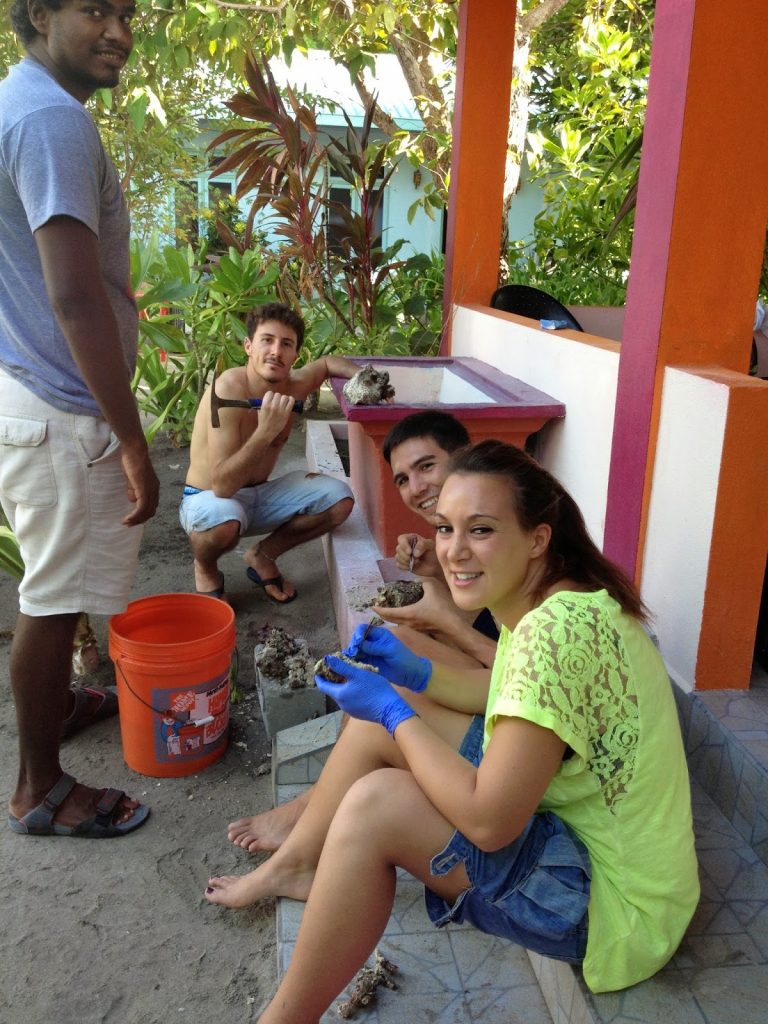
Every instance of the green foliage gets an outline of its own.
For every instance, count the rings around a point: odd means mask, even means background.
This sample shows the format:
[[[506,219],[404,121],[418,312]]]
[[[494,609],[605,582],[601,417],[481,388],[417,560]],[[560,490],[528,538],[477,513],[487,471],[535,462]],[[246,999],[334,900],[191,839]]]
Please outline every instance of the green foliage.
[[[536,219],[533,244],[513,246],[509,255],[510,279],[536,285],[556,295],[563,302],[620,306],[624,302],[631,249],[634,198],[640,155],[649,64],[653,4],[649,0],[588,0],[583,18],[583,5],[570,5],[538,35],[532,91],[534,107],[530,122],[529,164],[544,186],[545,208]]]
[[[346,355],[412,355],[429,356],[438,354],[442,332],[442,302],[444,275],[444,259],[438,255],[417,254],[400,262],[379,294],[374,327],[364,335],[350,335],[329,304],[321,303],[302,303],[302,312],[308,327],[302,351],[302,362],[340,351]],[[343,307],[344,296],[338,293],[336,303]]]
[[[14,533],[8,525],[4,516],[0,511],[0,570],[8,574],[16,580],[22,580],[25,570],[24,563],[22,559],[18,542]]]
[[[370,136],[377,106],[372,98],[366,105],[363,125],[357,129],[345,115],[347,129],[342,137],[324,141],[317,129],[317,116],[309,100],[300,100],[290,89],[283,99],[266,62],[249,56],[245,69],[250,91],[242,91],[226,103],[248,126],[230,128],[212,141],[211,148],[228,144],[231,151],[219,165],[219,171],[238,170],[238,197],[253,193],[249,226],[258,214],[266,214],[273,233],[281,240],[274,253],[280,269],[279,292],[284,302],[308,306],[313,341],[306,358],[314,358],[332,351],[373,353],[406,349],[412,337],[420,347],[429,347],[433,324],[416,320],[405,309],[395,289],[395,277],[408,263],[398,258],[402,241],[384,248],[377,237],[377,218],[385,188],[394,170],[387,143],[374,142]],[[356,200],[348,205],[331,198],[329,171],[350,186]],[[335,228],[333,244],[329,244],[329,221],[333,217]],[[249,243],[248,226],[240,248],[244,251]]]
[[[205,224],[205,235],[209,252],[224,252],[230,247],[222,238],[222,223],[227,230],[223,233],[238,239],[244,238],[246,224],[236,198],[231,195],[226,195],[215,202],[213,206],[203,210],[201,214]]]
[[[151,421],[146,433],[149,439],[163,428],[178,445],[188,442],[195,412],[215,367],[226,368],[244,362],[242,343],[245,337],[245,316],[252,307],[272,300],[279,270],[269,255],[255,248],[241,253],[233,248],[213,261],[209,260],[206,241],[197,249],[159,248],[155,237],[147,243],[133,242],[131,256],[132,280],[140,312],[140,343],[134,385],[140,409]]]

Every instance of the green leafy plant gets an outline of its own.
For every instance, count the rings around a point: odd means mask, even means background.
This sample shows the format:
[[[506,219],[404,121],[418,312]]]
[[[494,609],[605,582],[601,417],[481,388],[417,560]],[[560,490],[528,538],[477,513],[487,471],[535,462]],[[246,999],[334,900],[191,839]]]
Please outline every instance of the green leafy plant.
[[[253,306],[272,300],[279,270],[270,255],[256,248],[242,252],[233,248],[210,262],[206,241],[197,248],[159,247],[154,237],[148,244],[133,242],[131,253],[132,279],[140,312],[140,343],[134,382],[139,407],[149,421],[145,432],[150,439],[163,428],[177,445],[189,440],[196,410],[216,365],[227,367],[243,363],[242,341],[245,337],[245,316]]]
[[[585,13],[569,6],[539,34],[533,77],[529,162],[534,176],[542,182],[546,207],[535,220],[533,242],[513,244],[508,255],[509,279],[540,286],[564,302],[620,306],[625,301],[649,65],[653,5],[647,0],[587,0]]]
[[[15,534],[8,524],[4,516],[0,512],[0,569],[15,579],[20,581],[23,577],[25,569],[18,542]]]
[[[399,257],[402,241],[384,247],[377,235],[378,214],[385,189],[396,167],[389,157],[389,144],[372,140],[372,129],[377,106],[372,96],[366,104],[362,126],[357,129],[342,111],[347,127],[341,138],[321,139],[315,111],[288,88],[282,97],[267,63],[252,56],[247,59],[246,75],[250,91],[239,93],[226,104],[250,125],[226,130],[211,142],[211,148],[236,146],[218,166],[219,172],[238,171],[238,197],[253,194],[251,209],[242,240],[217,221],[219,233],[242,252],[246,251],[257,214],[279,240],[274,255],[280,269],[278,286],[281,298],[294,306],[306,307],[313,340],[304,359],[335,351],[376,353],[406,349],[409,336],[418,332],[422,348],[426,343],[424,319],[415,318],[411,329],[405,324],[414,317],[394,286],[396,276],[408,263]],[[330,174],[348,185],[355,202],[343,203],[331,197]],[[329,221],[334,220],[334,244],[329,244]]]

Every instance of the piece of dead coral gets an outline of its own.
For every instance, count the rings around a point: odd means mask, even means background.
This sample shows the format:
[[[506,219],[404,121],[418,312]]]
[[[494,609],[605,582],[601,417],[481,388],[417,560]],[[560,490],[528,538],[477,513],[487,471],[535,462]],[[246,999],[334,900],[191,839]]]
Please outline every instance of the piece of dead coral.
[[[289,689],[300,689],[314,685],[314,675],[312,671],[312,660],[305,640],[295,638],[286,630],[281,627],[274,627],[265,626],[257,635],[261,643],[256,645],[254,663],[263,676],[270,678]]]
[[[376,405],[393,399],[395,395],[395,388],[390,384],[388,372],[376,370],[372,364],[365,364],[355,375],[344,384],[343,393],[348,402],[352,405]]]
[[[398,986],[391,976],[397,973],[400,968],[384,957],[377,948],[374,953],[375,963],[373,967],[364,966],[356,976],[354,989],[348,1001],[337,1004],[337,1011],[340,1017],[347,1019],[352,1018],[357,1008],[369,1006],[376,999],[376,990],[380,985],[392,990],[397,990]]]
[[[394,608],[406,606],[418,602],[423,596],[423,586],[420,582],[414,581],[401,580],[385,584],[378,588],[376,596],[368,602],[368,606],[374,606]]]
[[[344,682],[346,677],[340,675],[328,667],[324,659],[320,659],[315,663],[314,673],[329,681],[337,683]],[[367,671],[378,672],[377,668],[369,664],[352,659],[339,650],[331,655],[359,669],[362,669]]]

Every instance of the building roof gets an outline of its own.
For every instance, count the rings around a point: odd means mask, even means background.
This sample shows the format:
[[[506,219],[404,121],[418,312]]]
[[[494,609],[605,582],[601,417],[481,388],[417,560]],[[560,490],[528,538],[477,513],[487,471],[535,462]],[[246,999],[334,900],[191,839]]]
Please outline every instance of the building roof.
[[[319,106],[318,125],[325,127],[344,127],[346,123],[341,111],[345,111],[355,127],[363,122],[363,105],[346,68],[336,63],[326,51],[310,50],[306,53],[294,51],[290,64],[280,58],[271,58],[270,68],[278,85],[282,87],[288,85],[298,92],[307,92],[317,97],[331,101],[327,107]],[[394,118],[400,128],[417,132],[424,127],[396,56],[392,54],[375,55],[375,74],[365,71],[366,81],[371,92],[376,94],[380,108]]]

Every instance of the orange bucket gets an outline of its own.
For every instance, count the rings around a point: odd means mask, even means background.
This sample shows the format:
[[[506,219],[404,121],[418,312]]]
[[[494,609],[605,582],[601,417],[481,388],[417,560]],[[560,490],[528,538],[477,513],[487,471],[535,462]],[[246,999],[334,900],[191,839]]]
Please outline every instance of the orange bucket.
[[[124,758],[128,766],[141,774],[154,777],[176,777],[194,774],[218,760],[226,750],[228,739],[231,671],[235,655],[235,617],[231,606],[217,599],[198,594],[161,594],[131,602],[126,611],[111,618],[109,625],[109,654],[115,665]]]

